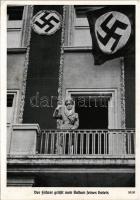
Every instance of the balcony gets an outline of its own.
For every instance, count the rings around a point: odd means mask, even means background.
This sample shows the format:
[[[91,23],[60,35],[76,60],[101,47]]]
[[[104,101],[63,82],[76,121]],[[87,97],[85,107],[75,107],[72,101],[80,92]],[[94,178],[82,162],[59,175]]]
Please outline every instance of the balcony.
[[[105,130],[101,130],[97,129],[99,130],[42,130],[38,145],[38,153],[40,154],[53,155],[79,155],[83,156],[88,155],[92,156],[105,155],[112,156],[112,155],[116,156],[121,155],[134,155],[135,148],[135,140],[134,131],[133,129]]]
[[[42,186],[82,186],[81,185],[80,177],[88,177],[88,180],[91,179],[87,185],[83,183],[84,186],[89,186],[90,184],[93,186],[107,186],[102,182],[102,178],[106,179],[105,183],[108,183],[108,187],[114,185],[116,188],[120,182],[118,177],[124,176],[124,182],[122,182],[122,186],[134,186],[135,174],[135,133],[134,129],[104,130],[40,130],[38,124],[17,124],[19,125],[14,125],[9,129],[8,136],[9,137],[7,145],[8,158],[7,161],[8,183],[9,186],[13,186],[13,184],[21,186],[21,181],[22,183],[26,176],[26,185],[30,185],[36,180],[42,180]],[[74,178],[75,176],[77,180],[77,184],[75,184],[70,180]],[[53,182],[47,182],[47,180],[53,180]],[[40,182],[35,184],[36,186],[40,185]],[[69,182],[65,185],[66,180]],[[58,180],[58,184],[56,183],[56,179]],[[69,177],[69,180],[65,177]],[[30,184],[27,181],[29,179]],[[97,184],[98,180],[100,184]],[[60,180],[61,177],[61,184]]]
[[[116,129],[112,130],[112,129],[103,130],[97,129],[99,130],[79,130],[81,129],[73,130],[56,130],[58,129],[50,130],[46,129],[40,131],[38,124],[19,124],[15,125],[11,127],[8,126],[7,151],[8,155],[28,155],[61,156],[84,156],[82,157],[89,156],[105,156],[109,157],[114,156],[130,156],[134,157],[135,151],[135,133],[134,129]]]

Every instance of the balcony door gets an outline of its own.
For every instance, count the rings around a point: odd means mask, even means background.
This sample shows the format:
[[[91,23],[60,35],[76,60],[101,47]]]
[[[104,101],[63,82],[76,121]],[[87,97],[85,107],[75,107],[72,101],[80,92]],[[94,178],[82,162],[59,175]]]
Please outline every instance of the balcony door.
[[[77,129],[114,129],[118,127],[118,117],[117,98],[117,90],[115,89],[67,89],[66,92],[66,97],[71,97],[74,99],[75,105],[75,110],[79,115],[79,128]]]
[[[73,97],[75,101],[75,112],[77,112],[79,116],[79,129],[108,129],[108,98],[106,97],[100,96],[89,96],[85,95],[81,96],[77,95],[75,95],[71,97]]]

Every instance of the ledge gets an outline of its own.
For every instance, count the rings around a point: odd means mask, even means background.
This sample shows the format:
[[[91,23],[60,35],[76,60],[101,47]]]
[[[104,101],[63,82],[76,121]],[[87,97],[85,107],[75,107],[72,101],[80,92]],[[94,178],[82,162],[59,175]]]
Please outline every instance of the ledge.
[[[134,175],[135,171],[135,168],[110,168],[112,167],[104,168],[106,167],[100,168],[89,168],[89,165],[88,167],[80,168],[69,167],[65,168],[66,167],[61,168],[57,167],[57,168],[38,167],[39,168],[35,167],[29,168],[25,167],[21,168],[12,168],[7,170],[8,174],[21,174],[19,175],[26,174],[31,175],[35,174],[35,175],[39,174],[43,174],[43,177],[45,174],[52,173],[80,173],[78,174],[85,173],[124,173],[128,174],[133,173]]]
[[[124,156],[109,157],[93,156],[85,156],[83,159],[82,156],[67,156],[39,155],[29,156],[9,156],[7,162],[7,170],[8,174],[42,174],[44,175],[50,173],[135,173],[135,160],[134,156],[129,156],[124,158]]]
[[[65,46],[64,48],[64,52],[91,52],[92,48],[91,46],[70,46],[72,47],[68,46]]]
[[[63,167],[70,166],[81,166],[79,167],[88,166],[101,166],[99,167],[106,166],[125,166],[134,167],[135,165],[135,157],[134,155],[116,156],[101,155],[97,156],[83,155],[85,156],[77,155],[46,155],[38,154],[40,155],[35,154],[37,155],[13,155],[9,155],[8,158],[8,165],[11,166],[15,166],[19,165],[29,166],[51,167],[59,166]]]
[[[10,53],[12,54],[13,53],[19,54],[20,53],[26,53],[27,48],[25,47],[21,48],[7,48],[7,53],[11,54]]]
[[[13,130],[36,130],[38,134],[40,131],[40,129],[39,124],[15,124],[11,127],[13,127]]]
[[[38,154],[34,155],[25,155],[27,156],[21,155],[8,155],[8,159],[26,159],[24,158],[29,159],[47,159],[45,158],[54,159],[78,159],[76,158],[83,159],[97,159],[95,158],[102,159],[106,159],[104,158],[109,159],[135,159],[135,155],[131,154],[133,155],[128,154],[130,155],[85,155],[87,154],[83,155],[62,155],[46,154]]]
[[[91,46],[65,46],[64,49],[65,52],[91,52],[92,48]],[[13,53],[18,53],[16,54],[21,53],[26,53],[27,47],[23,47],[21,48],[7,48],[7,53],[10,53],[8,54]]]

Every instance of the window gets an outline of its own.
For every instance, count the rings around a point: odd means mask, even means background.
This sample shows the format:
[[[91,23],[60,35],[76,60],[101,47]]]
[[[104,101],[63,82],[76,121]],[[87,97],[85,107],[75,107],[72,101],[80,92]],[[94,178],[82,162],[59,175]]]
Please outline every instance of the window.
[[[22,20],[23,12],[23,6],[17,6],[15,7],[11,7],[7,8],[7,12],[8,20],[11,20],[9,21],[14,20]]]
[[[110,97],[98,95],[99,96],[93,95],[72,95],[72,97],[75,101],[75,112],[79,114],[79,129],[108,129],[108,102]]]
[[[9,124],[13,124],[11,123],[15,122],[16,116],[16,107],[17,101],[16,103],[17,99],[17,91],[11,91],[13,92],[8,91],[7,96],[7,123]]]
[[[89,25],[86,13],[89,12],[87,11],[92,9],[95,10],[99,9],[104,6],[100,6],[88,5],[89,6],[81,5],[76,5],[74,6],[75,10],[75,19],[74,30],[74,34],[73,45],[76,46],[92,46],[92,40],[91,38]]]
[[[115,89],[67,89],[66,92],[66,97],[72,97],[75,101],[75,110],[79,115],[79,129],[114,129],[118,127],[118,118],[117,99],[117,90]]]
[[[90,33],[89,24],[87,19],[86,12],[89,8],[89,6],[75,6],[75,17],[74,34],[74,42],[73,40],[74,46],[91,46],[92,44]]]
[[[7,153],[11,152],[10,151],[10,146],[11,140],[12,134],[11,136],[12,124],[15,123],[16,123],[16,117],[17,107],[18,91],[8,91],[7,94]]]
[[[24,6],[12,6],[7,8],[7,33],[8,31],[7,38],[8,39],[7,44],[8,48],[17,48],[21,46],[21,35],[23,34],[21,34],[23,22],[23,18]]]

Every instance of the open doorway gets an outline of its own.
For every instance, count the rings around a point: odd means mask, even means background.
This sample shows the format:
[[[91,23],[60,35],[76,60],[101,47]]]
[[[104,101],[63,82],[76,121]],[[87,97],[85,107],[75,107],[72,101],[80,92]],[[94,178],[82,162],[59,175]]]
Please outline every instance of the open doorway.
[[[79,129],[108,129],[108,98],[104,96],[99,96],[91,95],[93,96],[83,95],[72,95],[72,97],[75,101],[75,113],[76,111],[79,115]]]
[[[95,89],[84,89],[77,88],[73,89],[67,89],[66,92],[66,97],[72,97],[75,101],[75,110],[79,115],[80,121],[80,125],[78,129],[115,129],[120,127],[120,123],[118,120],[118,110],[118,98],[117,89],[106,89],[108,88],[102,89],[99,88]]]

